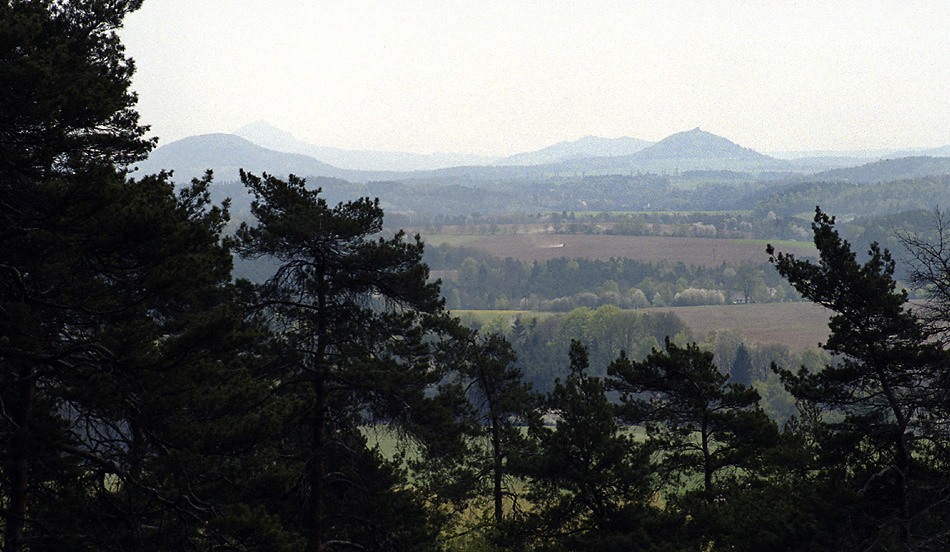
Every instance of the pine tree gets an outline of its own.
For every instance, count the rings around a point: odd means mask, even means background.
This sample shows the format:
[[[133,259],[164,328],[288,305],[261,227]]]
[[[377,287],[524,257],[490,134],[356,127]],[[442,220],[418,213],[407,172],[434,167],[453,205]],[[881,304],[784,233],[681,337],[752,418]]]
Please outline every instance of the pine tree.
[[[412,492],[403,488],[399,470],[371,453],[360,428],[369,424],[386,424],[421,443],[423,453],[447,454],[461,451],[460,426],[455,423],[456,396],[431,393],[445,377],[444,367],[432,363],[432,353],[440,332],[447,325],[436,283],[427,283],[428,268],[420,262],[423,248],[420,238],[408,242],[401,232],[390,238],[372,238],[382,230],[383,213],[377,202],[366,198],[329,207],[318,189],[307,189],[303,180],[292,176],[286,181],[267,175],[260,177],[242,172],[241,179],[255,196],[252,209],[256,225],[242,224],[237,233],[237,249],[247,258],[271,257],[281,263],[276,273],[259,288],[256,308],[276,333],[287,358],[273,377],[280,396],[295,405],[284,424],[283,453],[289,468],[297,470],[301,488],[287,490],[302,497],[301,503],[287,511],[286,528],[302,527],[308,550],[320,550],[331,541],[371,549],[389,546],[401,549],[422,549],[433,546],[435,531],[428,512],[421,511]],[[370,526],[360,504],[380,514]],[[364,470],[389,472],[386,479],[376,479]],[[369,490],[360,491],[361,482],[374,481]]]
[[[753,377],[754,369],[750,355],[744,344],[740,343],[737,348],[735,357],[730,374],[730,380],[734,383],[739,383],[748,386],[753,384]]]
[[[0,380],[2,496],[3,550],[21,550],[39,536],[54,508],[83,474],[79,455],[66,453],[67,447],[86,454],[70,437],[69,415],[63,413],[63,391],[82,366],[98,366],[110,354],[88,335],[87,321],[104,308],[96,279],[105,269],[76,254],[97,248],[90,237],[99,231],[89,224],[110,207],[110,193],[122,185],[111,164],[117,157],[127,161],[142,158],[151,146],[140,138],[145,130],[137,125],[128,88],[132,62],[124,58],[115,31],[125,13],[135,8],[129,3],[98,4],[94,13],[68,3],[12,1],[0,4],[0,208]]]
[[[934,451],[947,451],[948,435],[933,425],[943,416],[938,406],[946,392],[942,384],[946,356],[920,319],[907,306],[907,292],[898,290],[894,277],[895,264],[889,253],[873,243],[863,264],[834,228],[834,219],[817,209],[813,224],[814,240],[820,256],[817,263],[768,250],[777,269],[802,296],[831,310],[830,337],[823,347],[836,356],[836,362],[813,374],[804,368],[797,372],[779,371],[788,388],[798,399],[835,415],[823,424],[823,438],[820,445],[821,477],[826,481],[839,481],[845,492],[825,499],[838,501],[842,518],[831,522],[829,530],[838,529],[842,548],[863,548],[873,545],[882,549],[944,549],[948,543],[948,510],[946,506],[946,460]]]
[[[52,0],[8,0],[0,4],[0,139],[0,172],[3,176],[4,209],[15,209],[29,198],[32,185],[57,175],[72,174],[83,167],[100,164],[124,166],[144,158],[155,142],[142,138],[148,128],[138,124],[138,114],[135,110],[136,96],[129,89],[134,67],[132,60],[124,56],[124,49],[115,31],[121,27],[124,17],[141,6],[142,0],[63,2]],[[12,186],[13,182],[22,185],[21,198]]]
[[[230,279],[231,257],[220,236],[228,217],[226,208],[209,205],[210,176],[176,192],[167,173],[129,180],[125,166],[144,157],[152,147],[134,109],[135,97],[128,89],[133,68],[116,34],[125,15],[139,7],[141,1],[11,1],[0,3],[0,303],[0,520],[3,551],[40,550],[186,549],[233,540],[221,514],[224,466],[256,437],[248,420],[263,394],[248,370],[257,332],[245,324]]]
[[[513,497],[514,493],[510,486],[510,471],[508,467],[512,456],[525,446],[522,434],[516,422],[524,423],[534,415],[537,401],[529,386],[524,383],[521,371],[514,365],[516,356],[509,342],[499,334],[480,336],[475,331],[468,331],[459,340],[464,346],[464,353],[456,367],[464,380],[468,395],[474,407],[475,424],[483,429],[488,443],[469,454],[476,458],[475,467],[477,479],[490,479],[490,492],[494,523],[500,523],[504,516],[504,501],[506,496]]]
[[[712,353],[701,351],[695,343],[679,348],[667,338],[664,351],[654,351],[642,362],[631,361],[624,354],[607,368],[612,378],[610,386],[621,393],[619,413],[627,423],[646,426],[650,448],[659,455],[660,472],[667,475],[676,486],[694,476],[702,477],[702,494],[710,504],[719,497],[718,483],[723,473],[738,469],[754,471],[763,454],[777,440],[777,429],[760,408],[758,392],[744,385],[728,382],[729,377],[721,373],[714,363]]]
[[[207,182],[200,182],[177,197],[163,175],[130,182],[120,175],[104,171],[96,180],[86,173],[75,189],[97,199],[94,204],[50,201],[59,208],[46,220],[55,223],[29,232],[22,240],[41,248],[42,258],[19,257],[16,268],[23,275],[20,295],[5,295],[4,339],[0,351],[4,368],[0,390],[4,412],[4,495],[16,508],[7,509],[5,546],[9,551],[28,546],[33,550],[78,548],[143,547],[157,538],[162,542],[175,532],[184,540],[201,539],[198,532],[211,515],[184,482],[200,479],[200,466],[179,462],[199,446],[198,433],[214,438],[196,421],[215,422],[219,400],[227,400],[221,390],[240,379],[239,362],[226,362],[241,350],[242,314],[227,283],[230,278],[230,256],[219,237],[228,213],[216,208],[207,209]],[[191,520],[173,531],[168,524],[154,522],[191,509],[181,520]],[[11,250],[22,246],[17,240],[11,240]]]
[[[618,422],[614,407],[607,398],[605,381],[587,374],[589,365],[586,348],[575,340],[570,348],[570,374],[562,381],[558,380],[543,405],[557,417],[555,428],[544,426],[540,420],[532,420],[528,434],[536,443],[536,449],[522,455],[517,463],[518,473],[528,481],[527,500],[533,505],[531,510],[522,512],[507,526],[509,543],[526,541],[546,550],[651,550],[656,541],[656,535],[651,537],[643,528],[659,516],[647,502],[655,490],[650,479],[647,453]]]

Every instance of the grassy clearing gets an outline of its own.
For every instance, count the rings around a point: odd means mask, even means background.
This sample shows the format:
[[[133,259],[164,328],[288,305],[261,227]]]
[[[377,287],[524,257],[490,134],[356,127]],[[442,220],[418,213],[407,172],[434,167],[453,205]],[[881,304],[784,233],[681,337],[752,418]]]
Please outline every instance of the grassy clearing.
[[[368,446],[371,448],[377,447],[384,458],[391,459],[395,457],[404,447],[398,434],[387,425],[379,424],[381,425],[365,426],[361,427],[360,429],[367,441]]]
[[[525,319],[540,318],[553,315],[553,313],[540,312],[525,310],[465,310],[460,309],[451,311],[452,315],[460,318],[473,320],[483,324],[484,323],[499,317],[504,317],[513,322],[516,318],[521,317]]]

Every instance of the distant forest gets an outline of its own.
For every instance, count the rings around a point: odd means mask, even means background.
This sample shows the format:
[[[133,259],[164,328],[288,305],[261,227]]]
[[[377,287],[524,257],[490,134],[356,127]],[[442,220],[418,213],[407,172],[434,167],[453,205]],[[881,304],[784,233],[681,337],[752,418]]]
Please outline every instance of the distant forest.
[[[536,182],[471,183],[373,182],[358,184],[325,177],[309,177],[309,183],[322,188],[328,202],[332,203],[364,196],[379,197],[390,216],[415,226],[421,221],[439,221],[443,224],[477,213],[481,216],[510,217],[518,213],[532,214],[556,212],[698,212],[753,211],[759,219],[770,212],[778,216],[807,215],[818,205],[829,205],[829,212],[848,217],[892,214],[904,211],[931,210],[936,206],[950,205],[950,193],[946,184],[950,170],[945,173],[908,179],[869,183],[837,181],[786,182],[754,179],[750,176],[725,179],[717,175],[707,178],[695,171],[678,179],[658,175],[612,176],[555,179]],[[238,183],[216,185],[212,192],[216,200],[232,198],[234,213],[239,217],[249,209],[250,198]]]

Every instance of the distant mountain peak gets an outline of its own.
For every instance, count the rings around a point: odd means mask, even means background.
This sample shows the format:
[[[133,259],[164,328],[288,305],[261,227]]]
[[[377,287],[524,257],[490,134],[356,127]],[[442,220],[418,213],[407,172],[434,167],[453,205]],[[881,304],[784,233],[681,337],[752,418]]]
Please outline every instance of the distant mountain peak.
[[[292,136],[289,132],[279,128],[265,120],[261,119],[250,123],[243,126],[234,132],[235,135],[239,135],[243,132],[257,132],[264,131],[283,135]]]
[[[260,146],[278,151],[297,153],[301,142],[290,133],[271,124],[263,120],[259,120],[243,126],[235,131],[233,134],[246,139]]]
[[[342,169],[353,170],[405,171],[432,170],[456,166],[487,164],[495,159],[476,155],[443,153],[421,154],[398,152],[359,150],[350,150],[313,144],[300,140],[293,135],[263,120],[259,120],[244,126],[237,130],[235,134],[265,148],[281,152],[306,155]]]
[[[588,157],[619,157],[629,155],[641,150],[652,143],[631,137],[605,138],[592,135],[587,135],[573,141],[564,141],[536,151],[518,154],[499,160],[495,164],[504,165],[536,165],[553,163]]]
[[[694,129],[673,134],[636,154],[639,159],[707,159],[749,161],[764,161],[772,158],[748,148],[743,147],[723,137],[704,131],[699,126]]]
[[[213,133],[187,137],[164,145],[153,150],[147,159],[137,165],[142,174],[154,174],[161,170],[172,169],[177,181],[182,182],[201,176],[209,169],[213,169],[216,182],[237,181],[239,169],[244,168],[256,173],[263,172],[284,177],[289,174],[324,176],[338,176],[342,174],[342,170],[304,155],[282,152],[263,147],[241,136],[221,133]]]

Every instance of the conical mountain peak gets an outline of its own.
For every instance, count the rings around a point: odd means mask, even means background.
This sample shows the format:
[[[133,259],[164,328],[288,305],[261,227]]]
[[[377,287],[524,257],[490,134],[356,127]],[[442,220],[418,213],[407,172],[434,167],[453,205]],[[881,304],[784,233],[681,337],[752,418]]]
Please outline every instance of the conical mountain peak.
[[[639,159],[706,159],[748,161],[763,161],[771,158],[751,149],[740,146],[729,140],[696,127],[694,129],[673,134],[636,154]]]

